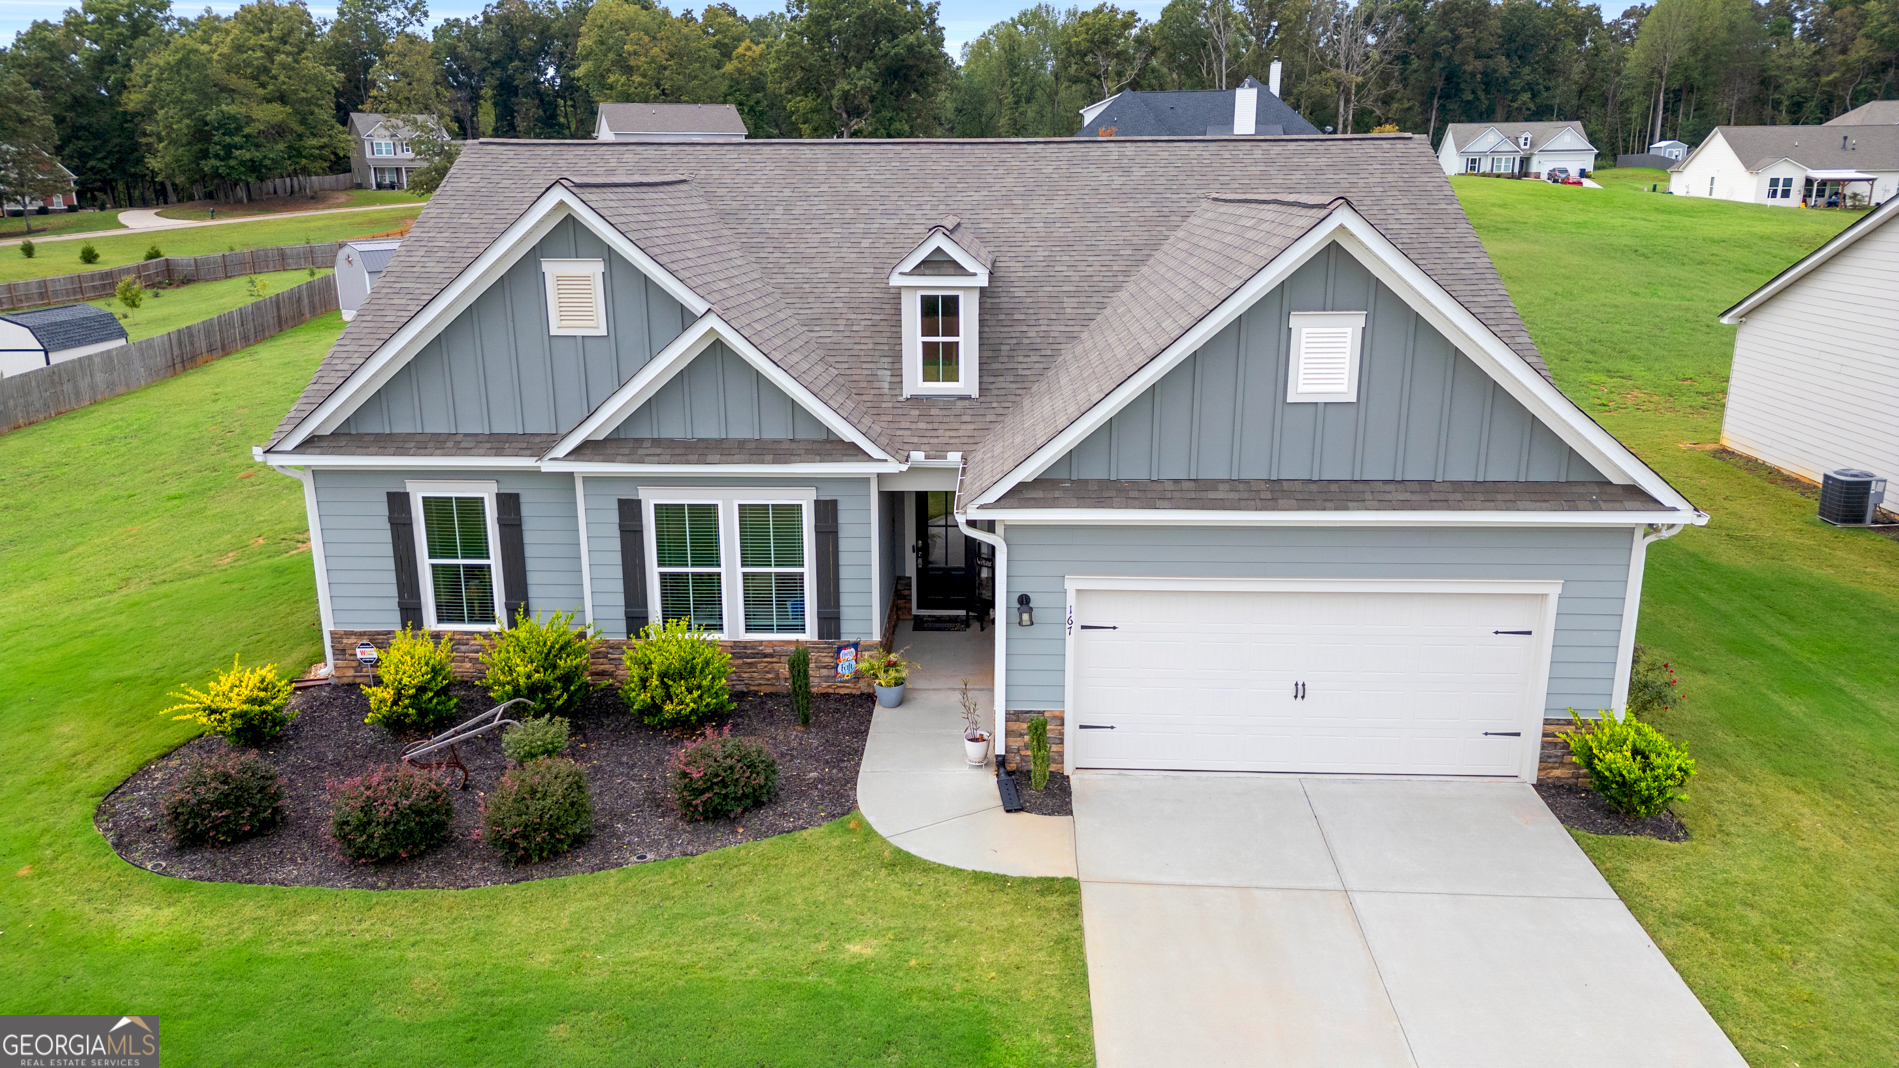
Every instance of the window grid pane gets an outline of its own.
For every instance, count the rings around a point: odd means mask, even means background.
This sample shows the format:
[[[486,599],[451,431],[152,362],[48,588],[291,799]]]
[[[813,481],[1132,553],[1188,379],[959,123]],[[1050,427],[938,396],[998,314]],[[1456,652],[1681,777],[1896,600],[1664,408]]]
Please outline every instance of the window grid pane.
[[[670,572],[659,575],[661,616],[663,620],[684,619],[692,626],[716,632],[723,630],[721,575],[716,573]]]
[[[489,555],[484,499],[476,497],[424,497],[422,502],[428,555],[432,559],[489,560]]]
[[[959,358],[960,342],[951,342],[924,341],[922,347],[922,380],[928,383],[951,383],[960,381]]]
[[[659,567],[715,568],[720,567],[718,506],[714,504],[654,504],[654,515],[656,560]]]
[[[803,509],[799,504],[740,504],[738,508],[741,566],[749,568],[802,568],[804,564]]]
[[[491,567],[485,564],[430,564],[437,624],[490,625],[495,623],[494,596]]]
[[[745,573],[743,580],[745,631],[752,633],[802,633],[805,629],[804,577],[802,573],[768,572]]]

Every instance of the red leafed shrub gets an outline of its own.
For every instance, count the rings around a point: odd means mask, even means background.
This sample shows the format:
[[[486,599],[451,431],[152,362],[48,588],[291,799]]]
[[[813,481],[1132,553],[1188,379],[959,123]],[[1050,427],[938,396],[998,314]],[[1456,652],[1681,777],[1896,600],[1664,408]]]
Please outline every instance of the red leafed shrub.
[[[162,818],[179,844],[225,846],[268,831],[281,821],[285,811],[280,778],[269,763],[252,751],[228,749],[215,755],[195,760],[189,765],[178,788],[162,801]]]
[[[345,856],[358,863],[376,863],[414,858],[446,839],[453,819],[453,806],[447,786],[441,780],[406,765],[386,765],[363,776],[328,784],[332,807],[331,836]]]
[[[679,812],[687,819],[698,820],[734,816],[769,801],[776,793],[779,777],[778,762],[766,746],[748,738],[732,738],[728,726],[722,732],[707,726],[704,736],[674,752],[668,764]]]
[[[551,755],[511,768],[482,800],[483,838],[515,865],[537,862],[572,848],[590,834],[592,821],[591,798],[582,771],[573,760]]]

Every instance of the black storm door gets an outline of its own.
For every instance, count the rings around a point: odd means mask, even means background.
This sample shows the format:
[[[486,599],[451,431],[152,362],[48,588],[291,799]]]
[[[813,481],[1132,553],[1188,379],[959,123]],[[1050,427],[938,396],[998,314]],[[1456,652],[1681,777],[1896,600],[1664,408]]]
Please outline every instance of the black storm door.
[[[915,493],[917,542],[917,575],[915,609],[965,611],[969,604],[970,570],[965,536],[956,523],[953,513],[954,492],[930,491]]]

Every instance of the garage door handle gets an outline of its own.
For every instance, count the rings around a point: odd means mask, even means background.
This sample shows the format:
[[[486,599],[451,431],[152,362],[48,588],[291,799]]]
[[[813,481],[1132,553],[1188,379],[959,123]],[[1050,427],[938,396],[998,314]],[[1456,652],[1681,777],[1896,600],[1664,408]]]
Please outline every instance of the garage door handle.
[[[1101,629],[1114,630],[1119,628],[1115,625],[1092,625],[1082,624],[1079,629],[1088,630],[1103,630]]]
[[[1516,635],[1529,636],[1534,632],[1527,630],[1493,630],[1493,635]]]
[[[1110,730],[1115,729],[1115,725],[1078,724],[1078,728],[1084,730],[1094,730],[1105,729]]]
[[[1518,731],[1513,731],[1509,732],[1483,732],[1485,736],[1522,737],[1522,732]]]

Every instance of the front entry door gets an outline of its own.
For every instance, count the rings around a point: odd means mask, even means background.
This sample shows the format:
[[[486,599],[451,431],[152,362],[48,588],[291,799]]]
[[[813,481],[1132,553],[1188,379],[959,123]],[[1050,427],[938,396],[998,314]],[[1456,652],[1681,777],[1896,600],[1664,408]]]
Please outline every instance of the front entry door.
[[[954,492],[929,491],[915,493],[917,539],[915,550],[917,556],[915,608],[924,610],[967,611],[969,607],[970,577],[966,540],[953,515]]]

